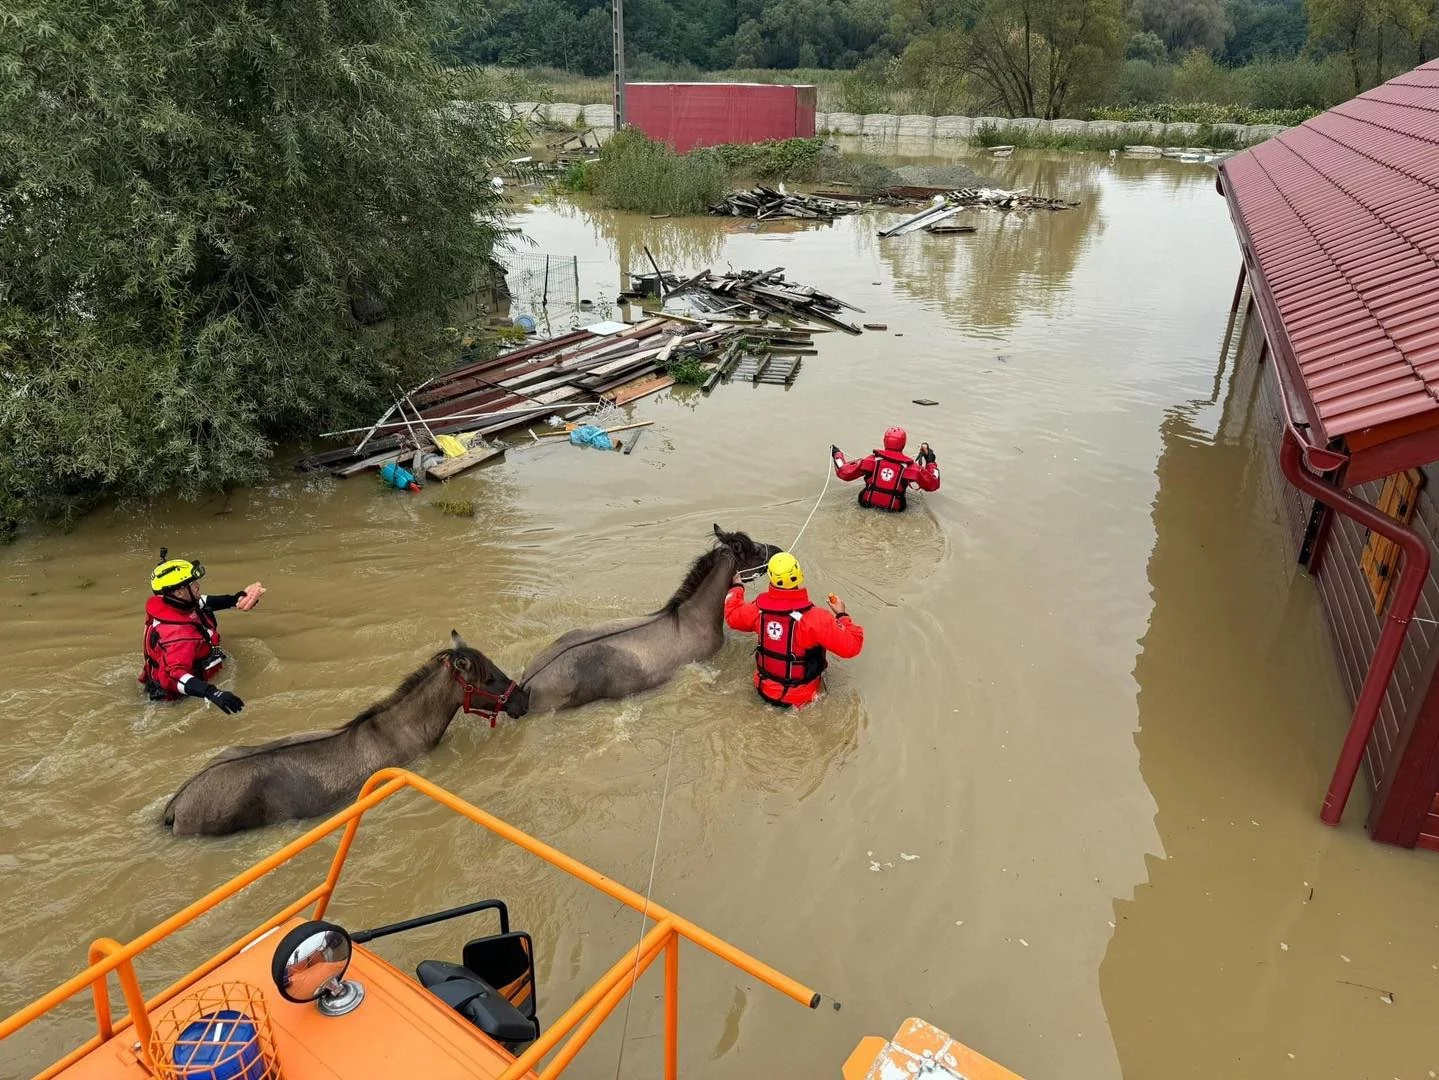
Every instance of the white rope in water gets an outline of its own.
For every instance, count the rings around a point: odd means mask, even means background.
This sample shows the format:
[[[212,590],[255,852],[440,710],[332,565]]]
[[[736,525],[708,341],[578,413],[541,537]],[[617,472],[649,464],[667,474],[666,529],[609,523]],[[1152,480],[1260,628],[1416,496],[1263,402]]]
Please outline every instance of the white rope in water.
[[[794,541],[787,550],[792,554],[808,527],[823,500],[834,473],[833,461],[831,460],[823,487],[811,510]],[[767,564],[762,564],[757,566],[745,568],[737,572],[742,575],[753,573],[765,569]]]
[[[625,1045],[625,1040],[635,988],[637,983],[640,958],[640,947],[643,942],[653,886],[668,789],[674,749],[677,733],[672,733],[658,818],[651,867],[641,917],[640,930],[635,949],[635,964],[627,1000],[616,1070],[616,1080],[620,1077]]]
[[[833,459],[831,459],[827,470],[826,479],[819,496],[791,546],[789,550],[792,554],[818,509],[827,491],[830,482],[834,475]]]

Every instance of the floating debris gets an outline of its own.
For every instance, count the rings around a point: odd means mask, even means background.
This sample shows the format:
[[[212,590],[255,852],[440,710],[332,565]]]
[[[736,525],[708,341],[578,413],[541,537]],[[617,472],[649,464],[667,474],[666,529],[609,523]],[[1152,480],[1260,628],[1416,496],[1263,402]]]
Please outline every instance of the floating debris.
[[[434,508],[449,516],[472,518],[475,514],[475,506],[471,500],[436,499],[431,504]]]
[[[750,191],[734,191],[709,209],[714,215],[744,217],[759,220],[811,220],[832,221],[838,217],[856,213],[862,208],[851,201],[841,201],[814,195],[791,193],[758,185]]]
[[[859,335],[862,328],[837,317],[842,309],[862,313],[861,309],[815,289],[786,281],[783,266],[765,271],[744,271],[715,275],[708,269],[685,279],[671,273],[635,274],[636,289],[620,298],[627,299],[648,295],[661,296],[668,309],[686,307],[691,315],[704,317],[709,322],[746,322],[752,326],[767,317],[798,323],[811,323]]]
[[[837,317],[843,309],[860,310],[820,291],[785,280],[783,268],[713,275],[707,270],[683,279],[657,270],[652,277],[638,279],[665,293],[666,305],[688,307],[690,314],[667,310],[634,324],[602,322],[495,356],[464,363],[395,398],[395,404],[371,426],[327,433],[325,437],[352,439],[351,445],[302,458],[296,469],[348,476],[398,463],[413,466],[414,475],[442,480],[504,453],[504,446],[487,441],[502,432],[547,422],[567,435],[566,423],[592,417],[595,410],[624,405],[674,385],[677,372],[707,391],[726,377],[744,377],[755,383],[790,385],[799,372],[801,357],[818,353],[812,338],[817,329],[841,329],[859,335],[861,329]]]
[[[899,235],[922,228],[929,230],[966,208],[985,208],[1005,211],[1064,210],[1078,206],[1077,202],[1030,195],[1023,192],[989,188],[963,188],[932,197],[931,205],[919,213],[888,229],[879,231],[880,238]],[[963,226],[954,226],[962,232]]]

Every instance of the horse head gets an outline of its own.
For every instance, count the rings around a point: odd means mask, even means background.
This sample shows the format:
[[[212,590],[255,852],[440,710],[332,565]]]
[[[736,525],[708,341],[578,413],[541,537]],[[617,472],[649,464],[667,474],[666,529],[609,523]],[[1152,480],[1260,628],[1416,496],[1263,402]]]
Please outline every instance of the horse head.
[[[771,556],[785,549],[776,545],[754,541],[748,534],[741,532],[726,532],[716,523],[713,528],[719,544],[729,549],[734,557],[741,576],[746,580],[750,580],[765,569]]]
[[[529,692],[518,685],[485,655],[467,644],[456,631],[451,630],[452,647],[445,655],[445,663],[464,692],[463,708],[464,712],[492,719],[502,710],[512,717],[518,718],[527,714],[529,703]]]

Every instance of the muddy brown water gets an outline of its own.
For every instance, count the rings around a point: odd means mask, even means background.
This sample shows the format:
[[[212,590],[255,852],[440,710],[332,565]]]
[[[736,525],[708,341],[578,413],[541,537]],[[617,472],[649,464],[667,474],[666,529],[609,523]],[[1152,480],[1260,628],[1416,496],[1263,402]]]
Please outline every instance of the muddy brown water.
[[[1246,395],[1219,356],[1238,258],[1211,170],[1196,165],[1018,154],[981,171],[1083,202],[1075,212],[979,216],[975,236],[876,239],[870,215],[818,229],[627,217],[564,207],[527,207],[518,220],[539,251],[579,255],[582,295],[613,298],[619,262],[639,270],[642,244],[675,268],[778,266],[861,307],[888,332],[826,336],[791,390],[734,385],[643,400],[632,411],[655,422],[631,456],[533,444],[447,488],[481,508],[467,521],[369,481],[288,476],[230,498],[96,513],[69,535],[26,538],[0,553],[0,808],[0,1014],[78,971],[92,937],[128,939],[301,831],[291,825],[219,841],[176,842],[157,826],[166,796],[217,748],[339,723],[388,690],[458,629],[514,674],[550,637],[577,624],[657,607],[718,524],[788,545],[820,492],[830,442],[859,453],[893,422],[937,448],[945,487],[896,519],[859,510],[852,491],[833,484],[797,549],[815,591],[842,594],[869,635],[861,658],[833,665],[823,703],[799,716],[772,713],[751,696],[747,640],[644,698],[489,727],[466,719],[415,769],[641,891],[649,880],[664,773],[674,748],[653,896],[844,1004],[813,1014],[691,947],[682,955],[681,1056],[688,1076],[834,1076],[854,1042],[921,1014],[1029,1078],[1424,1077],[1439,1069],[1439,857],[1372,845],[1357,795],[1342,829],[1323,829],[1315,814],[1348,715],[1310,585],[1293,574],[1262,478]],[[411,797],[392,804],[363,829],[331,913],[352,928],[500,895],[538,942],[542,1015],[553,1019],[640,934],[636,915]],[[261,578],[270,590],[260,609],[221,618],[234,659],[223,680],[250,703],[243,715],[143,703],[134,684],[146,574],[160,545],[203,557],[217,592]],[[140,975],[155,990],[323,874],[318,856],[241,897],[153,956]],[[86,999],[0,1047],[0,1076],[26,1076],[89,1034]],[[622,1075],[659,1075],[658,974],[643,983],[628,1023]],[[376,944],[396,964],[453,954],[474,925],[440,927]],[[621,1025],[616,1017],[576,1062],[572,1076],[615,1076]]]

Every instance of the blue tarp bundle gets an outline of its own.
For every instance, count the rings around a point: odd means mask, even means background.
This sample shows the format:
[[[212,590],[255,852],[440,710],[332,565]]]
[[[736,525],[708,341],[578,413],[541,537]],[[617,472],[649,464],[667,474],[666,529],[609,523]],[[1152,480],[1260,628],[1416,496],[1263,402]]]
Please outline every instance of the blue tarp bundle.
[[[583,425],[571,431],[568,439],[573,445],[582,446],[589,446],[602,450],[612,450],[614,445],[609,434],[600,427],[593,425]]]

